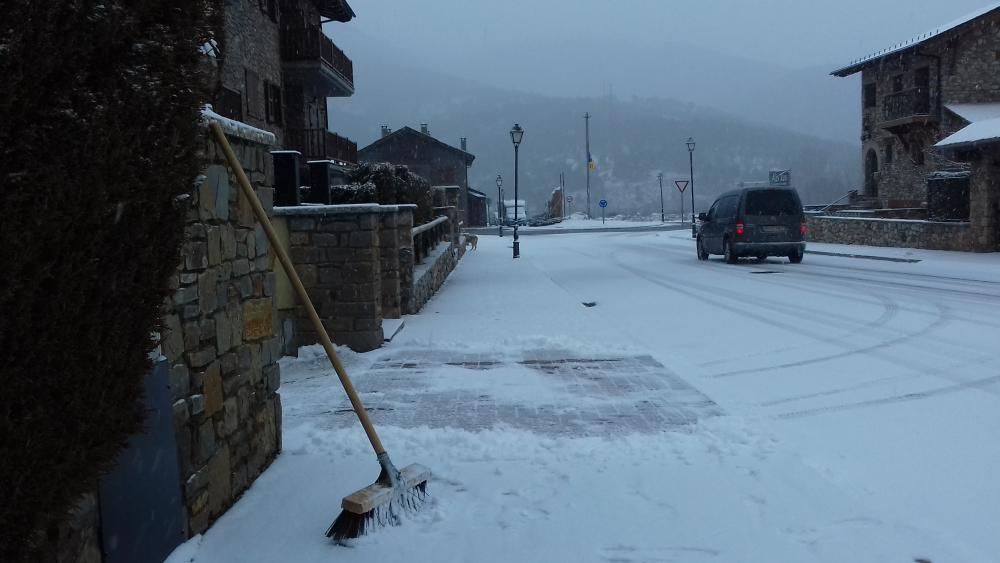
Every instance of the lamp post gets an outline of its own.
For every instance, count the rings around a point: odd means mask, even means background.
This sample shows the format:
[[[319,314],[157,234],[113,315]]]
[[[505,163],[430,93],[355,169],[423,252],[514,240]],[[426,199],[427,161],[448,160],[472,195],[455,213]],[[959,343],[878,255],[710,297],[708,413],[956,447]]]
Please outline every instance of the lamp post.
[[[498,191],[498,222],[499,236],[502,237],[503,235],[503,209],[502,190],[502,186],[503,180],[501,175],[498,175],[496,179],[496,183]]]
[[[692,226],[692,238],[697,238],[697,230],[695,214],[695,192],[693,174],[693,155],[695,148],[695,140],[690,136],[686,143],[689,153],[690,177],[689,179],[691,192],[691,197],[692,205],[691,203]]]
[[[516,123],[510,132],[511,139],[514,146],[515,160],[515,193],[514,201],[515,207],[513,251],[513,259],[519,258],[518,223],[519,200],[518,185],[518,149],[523,137],[524,130]]]
[[[660,191],[661,207],[661,223],[665,223],[664,199],[663,198],[663,187],[662,183],[663,175],[662,173],[658,173],[659,187]]]

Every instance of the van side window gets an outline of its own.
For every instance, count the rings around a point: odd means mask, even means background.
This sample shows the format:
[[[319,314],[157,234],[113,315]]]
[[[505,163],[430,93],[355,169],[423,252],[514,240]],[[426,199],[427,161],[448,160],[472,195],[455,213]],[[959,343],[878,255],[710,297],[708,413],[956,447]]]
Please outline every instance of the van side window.
[[[727,197],[720,201],[718,213],[720,220],[727,220],[735,217],[738,205],[739,197]]]
[[[718,209],[722,200],[714,202],[707,215],[708,220],[716,220],[717,216]]]

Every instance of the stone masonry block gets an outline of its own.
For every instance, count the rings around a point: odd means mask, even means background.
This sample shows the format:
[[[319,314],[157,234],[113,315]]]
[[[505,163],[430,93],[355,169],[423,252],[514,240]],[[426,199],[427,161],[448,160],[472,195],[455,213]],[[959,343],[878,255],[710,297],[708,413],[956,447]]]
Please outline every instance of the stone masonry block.
[[[378,224],[378,215],[374,214],[366,214],[360,216],[358,220],[358,228],[361,230],[373,230],[377,228]]]
[[[316,230],[316,221],[314,218],[292,217],[289,222],[289,231],[312,231]]]
[[[292,232],[289,236],[290,246],[305,246],[311,244],[310,233],[306,232]]]
[[[377,238],[374,231],[356,231],[351,233],[350,234],[350,246],[354,248],[369,248],[374,246],[377,242]]]

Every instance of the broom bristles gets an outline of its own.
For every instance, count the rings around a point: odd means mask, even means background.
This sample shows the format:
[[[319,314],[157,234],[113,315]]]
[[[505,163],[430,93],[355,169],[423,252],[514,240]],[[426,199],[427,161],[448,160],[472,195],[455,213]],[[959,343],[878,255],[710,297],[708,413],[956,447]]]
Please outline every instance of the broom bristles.
[[[427,497],[426,488],[426,480],[395,495],[388,501],[364,513],[359,513],[343,510],[327,530],[326,536],[337,542],[358,538],[376,529],[401,524],[404,515],[418,511],[423,505]]]

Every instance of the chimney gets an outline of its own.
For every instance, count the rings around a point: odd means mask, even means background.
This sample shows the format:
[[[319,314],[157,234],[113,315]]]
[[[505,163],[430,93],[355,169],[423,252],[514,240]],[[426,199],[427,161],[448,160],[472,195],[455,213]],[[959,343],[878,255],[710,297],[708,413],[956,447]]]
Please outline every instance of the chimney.
[[[467,152],[467,139],[466,137],[462,137],[461,136],[460,141],[461,150]]]
[[[386,125],[382,125],[381,128],[381,137],[383,138],[387,136],[391,133],[391,129]]]
[[[424,135],[429,135],[428,123],[421,123],[420,126],[421,133],[426,134]]]

